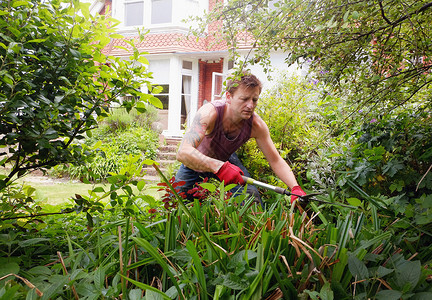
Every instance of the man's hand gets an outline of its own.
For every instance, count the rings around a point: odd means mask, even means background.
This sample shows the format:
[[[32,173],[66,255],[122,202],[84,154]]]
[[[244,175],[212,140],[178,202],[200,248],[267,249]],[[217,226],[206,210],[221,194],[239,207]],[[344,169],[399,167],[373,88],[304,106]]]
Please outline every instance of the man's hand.
[[[291,205],[298,197],[296,196],[305,196],[306,194],[302,189],[299,185],[295,186],[291,189]]]
[[[245,183],[242,177],[243,173],[244,174],[242,170],[238,167],[234,165],[227,161],[222,166],[215,174],[220,180],[225,182],[225,185],[232,184],[239,184],[243,185]]]

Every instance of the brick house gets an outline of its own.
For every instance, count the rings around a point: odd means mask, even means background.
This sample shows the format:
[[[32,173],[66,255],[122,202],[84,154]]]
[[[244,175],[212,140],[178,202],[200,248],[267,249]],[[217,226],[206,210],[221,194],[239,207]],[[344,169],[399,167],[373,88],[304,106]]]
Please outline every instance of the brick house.
[[[177,137],[182,135],[185,126],[189,125],[198,109],[207,101],[212,101],[220,98],[224,78],[234,66],[234,62],[230,61],[227,46],[222,42],[215,43],[210,37],[201,38],[197,41],[195,37],[187,37],[190,25],[181,21],[192,16],[199,16],[212,9],[217,2],[222,0],[97,0],[92,2],[91,9],[94,13],[105,13],[110,11],[113,17],[121,22],[119,26],[119,33],[127,37],[137,36],[137,28],[144,28],[149,31],[144,41],[139,45],[137,49],[150,53],[146,57],[149,61],[149,71],[153,72],[153,84],[163,86],[163,92],[157,96],[163,103],[164,109],[159,112],[164,137]],[[106,51],[111,55],[127,59],[130,53],[114,46],[122,44],[122,40],[113,40]],[[276,52],[272,58],[273,66],[280,66],[284,69],[288,69],[284,63],[285,54]],[[263,82],[265,88],[268,84],[265,73],[258,67],[250,68]],[[244,37],[238,49],[245,56],[250,49],[250,42]],[[215,23],[207,28],[208,32],[217,31],[221,24]]]

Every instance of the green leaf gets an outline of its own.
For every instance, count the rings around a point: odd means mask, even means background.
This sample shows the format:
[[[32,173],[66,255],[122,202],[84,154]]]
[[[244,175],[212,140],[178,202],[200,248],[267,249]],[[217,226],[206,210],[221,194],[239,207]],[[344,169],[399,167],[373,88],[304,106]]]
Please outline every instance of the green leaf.
[[[105,274],[105,270],[103,267],[99,267],[94,273],[94,280],[95,286],[98,290],[102,290],[104,286]]]
[[[421,274],[421,265],[420,261],[416,260],[418,261],[405,261],[395,267],[395,272],[396,282],[400,288],[402,288],[406,285],[408,284],[410,288],[409,290],[412,291],[417,284],[420,278]]]
[[[131,300],[139,300],[144,299],[140,296],[142,295],[142,290],[140,289],[132,289],[129,291],[129,295],[128,299]],[[145,294],[145,299],[163,300],[163,296],[159,295],[159,294],[149,290],[147,290]]]
[[[32,268],[28,271],[28,272],[33,275],[38,276],[43,275],[48,276],[52,274],[52,270],[45,266],[37,266]]]
[[[362,201],[357,198],[349,198],[347,199],[346,199],[349,204],[353,206],[357,206],[357,207],[362,205]]]
[[[320,299],[323,300],[333,300],[334,298],[334,294],[331,288],[331,286],[329,282],[326,282],[322,288],[321,287],[320,294]]]
[[[138,182],[137,185],[137,189],[140,191],[142,191],[146,184],[146,181],[142,180]]]
[[[379,266],[377,270],[377,277],[381,278],[393,272],[395,270],[393,269],[389,269],[382,266]]]
[[[168,275],[180,295],[182,295],[181,290],[179,286],[179,284],[176,278],[165,261],[164,259],[148,241],[144,239],[140,238],[132,237],[132,238],[137,244],[142,246],[156,261],[165,271]],[[162,294],[166,297],[166,295],[156,289],[135,281],[128,278],[126,279],[128,280],[136,285],[141,288],[145,289],[149,289],[158,292]],[[184,299],[183,297],[180,298]],[[124,277],[123,274],[122,277]]]
[[[124,38],[124,36],[120,34],[112,34],[111,33],[110,38],[115,39],[120,39]]]
[[[149,98],[149,102],[154,106],[157,108],[162,109],[163,109],[163,105],[161,101],[156,97],[153,96]]]
[[[97,187],[93,189],[92,192],[96,193],[100,193],[103,192],[101,193],[105,192],[103,188],[104,187]]]
[[[30,6],[30,2],[28,1],[16,1],[12,3],[12,7],[17,8],[15,7],[21,6],[25,6],[29,7]]]
[[[19,242],[20,247],[26,247],[34,245],[43,243],[44,244],[46,243],[44,242],[51,241],[47,238],[31,238],[33,239],[29,239],[22,241]]]
[[[15,294],[21,286],[17,284],[11,287],[7,288],[6,292],[4,293],[0,299],[0,300],[4,300],[17,299],[15,296]]]
[[[153,88],[152,93],[154,94],[158,94],[162,92],[163,91],[163,87],[161,86],[156,86],[154,87]]]
[[[186,246],[193,260],[196,271],[198,282],[202,288],[198,289],[203,292],[200,293],[203,299],[208,299],[207,292],[206,280],[204,270],[202,266],[201,258],[199,256],[195,247],[195,246],[191,240],[187,240]]]
[[[66,285],[69,280],[70,279],[66,276],[56,276],[55,279],[52,284],[45,289],[44,288],[44,293],[41,299],[44,300],[53,299],[53,296],[63,290],[64,286]]]
[[[4,263],[0,265],[0,277],[2,277],[8,274],[14,273],[12,274],[18,274],[20,270],[20,268],[18,264],[14,262],[9,262],[11,263]]]
[[[215,192],[217,187],[214,184],[206,182],[204,183],[200,183],[199,185],[203,188],[208,190],[213,193]]]
[[[369,275],[366,265],[355,256],[351,254],[348,258],[348,267],[352,275],[355,279],[357,281],[365,279],[367,279]]]
[[[143,164],[149,165],[153,165],[154,164],[159,165],[159,163],[153,160],[149,159],[145,159],[143,162]]]
[[[381,290],[383,291],[379,291],[376,295],[376,299],[379,300],[379,299],[386,300],[397,300],[401,298],[402,294],[402,292],[394,290]]]
[[[153,292],[163,297],[163,299],[170,300],[171,300],[171,298],[161,291],[153,287],[148,285],[134,280],[124,276],[120,274],[120,276],[121,276],[138,287],[144,290],[148,290]],[[154,299],[153,297],[152,299]]]
[[[418,293],[417,293],[413,296],[410,298],[408,299],[413,300],[428,300],[432,299],[432,292],[420,292]]]
[[[149,65],[149,63],[148,59],[142,56],[140,57],[139,57],[137,61],[141,63],[142,64]]]
[[[241,290],[245,289],[249,286],[246,280],[232,273],[228,273],[221,276],[223,279],[223,285],[231,289],[236,290]]]
[[[141,101],[137,102],[135,107],[138,112],[143,113],[147,111],[147,105]]]
[[[27,41],[27,43],[41,43],[46,41],[48,39],[34,39]]]
[[[428,208],[432,208],[432,194],[429,194],[424,197],[420,203],[423,206],[421,207]],[[1,166],[1,162],[0,164]]]

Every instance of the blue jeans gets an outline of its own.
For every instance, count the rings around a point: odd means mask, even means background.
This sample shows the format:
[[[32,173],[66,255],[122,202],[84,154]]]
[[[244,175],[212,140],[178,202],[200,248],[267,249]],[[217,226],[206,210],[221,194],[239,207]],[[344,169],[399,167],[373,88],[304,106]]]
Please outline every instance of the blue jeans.
[[[182,164],[179,169],[175,177],[175,182],[185,181],[184,185],[178,188],[178,192],[183,192],[187,195],[187,199],[193,200],[192,194],[186,193],[195,186],[195,183],[199,183],[203,181],[204,178],[214,178],[219,180],[217,176],[210,172],[198,172],[191,169],[187,167]],[[241,162],[236,153],[233,153],[228,161],[233,164],[239,167],[243,172],[245,176],[250,177],[250,174]],[[247,193],[252,196],[262,205],[261,197],[260,197],[258,189],[252,185],[248,185],[247,189]],[[244,187],[240,185],[238,185],[230,190],[234,195],[237,193],[241,193]]]

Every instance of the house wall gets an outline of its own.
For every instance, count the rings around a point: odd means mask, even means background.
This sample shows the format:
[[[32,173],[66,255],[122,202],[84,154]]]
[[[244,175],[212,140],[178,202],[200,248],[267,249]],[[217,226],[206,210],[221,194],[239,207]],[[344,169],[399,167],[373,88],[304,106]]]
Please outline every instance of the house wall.
[[[134,38],[137,34],[137,27],[151,30],[137,47],[141,51],[146,51],[150,64],[150,71],[154,72],[153,84],[169,84],[169,110],[161,113],[163,126],[165,136],[181,136],[183,132],[182,125],[185,120],[189,126],[196,112],[206,100],[211,102],[212,98],[213,73],[217,73],[227,75],[230,71],[228,65],[229,54],[226,43],[218,38],[217,33],[221,32],[222,20],[211,23],[206,29],[209,35],[198,40],[193,37],[187,37],[188,30],[191,23],[183,23],[182,19],[188,19],[189,15],[202,16],[204,10],[210,11],[223,0],[172,0],[172,18],[170,23],[158,24],[151,24],[152,0],[95,0],[102,1],[107,5],[112,4],[112,15],[121,22],[119,33],[123,34],[127,38]],[[125,1],[143,3],[144,10],[143,26],[124,26],[125,8]],[[106,53],[127,59],[130,54],[126,42],[115,38],[106,49]],[[273,52],[271,60],[275,71],[271,74],[275,78],[280,73],[288,70],[284,61],[286,54]],[[192,80],[190,89],[191,93],[186,105],[187,113],[187,119],[184,118],[185,111],[182,107],[182,80],[184,75],[191,76]],[[240,41],[238,48],[242,57],[251,57],[251,37],[246,34],[239,34]],[[263,82],[263,89],[270,88],[273,84],[273,80],[268,80],[267,75],[259,65],[247,67]],[[193,68],[188,70],[183,69],[182,65],[183,59],[193,62]],[[304,73],[292,67],[289,71],[297,73]],[[155,12],[164,14],[165,12],[160,10]]]
[[[215,72],[219,73],[223,73],[223,63],[224,59],[222,58],[214,62],[199,60],[199,81],[198,104],[198,108],[202,106],[205,100],[210,102],[212,98],[211,91],[212,93],[212,74]]]
[[[135,33],[137,28],[143,28],[148,29],[152,32],[179,32],[187,33],[190,24],[185,23],[181,20],[187,19],[191,16],[198,16],[203,15],[204,10],[208,10],[208,0],[172,0],[171,5],[171,22],[168,23],[152,24],[152,0],[138,0],[134,1],[130,0],[108,0],[113,2],[112,16],[121,22],[119,28],[122,33],[128,32]],[[126,2],[143,2],[143,13],[144,17],[143,24],[139,26],[125,26],[125,9],[124,7]],[[162,14],[167,13],[163,11],[155,11],[155,13]]]

